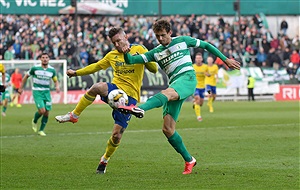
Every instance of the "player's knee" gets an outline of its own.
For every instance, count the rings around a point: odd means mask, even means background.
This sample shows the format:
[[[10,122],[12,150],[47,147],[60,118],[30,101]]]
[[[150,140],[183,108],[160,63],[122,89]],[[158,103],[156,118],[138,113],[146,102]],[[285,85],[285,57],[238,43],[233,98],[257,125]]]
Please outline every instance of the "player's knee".
[[[104,90],[105,91],[107,91],[108,88],[106,83],[104,82],[101,82],[93,84],[93,86],[89,89],[88,93],[91,95],[94,95],[95,96],[99,94],[99,95],[103,95]]]

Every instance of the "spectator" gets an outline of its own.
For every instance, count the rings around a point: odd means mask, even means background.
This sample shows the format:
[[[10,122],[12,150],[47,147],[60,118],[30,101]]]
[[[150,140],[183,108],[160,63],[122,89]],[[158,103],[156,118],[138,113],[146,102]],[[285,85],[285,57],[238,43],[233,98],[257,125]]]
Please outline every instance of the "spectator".
[[[13,46],[9,46],[9,48],[5,51],[4,56],[4,60],[13,60],[15,56]]]
[[[263,65],[261,64],[267,60],[267,54],[265,53],[263,48],[260,48],[258,53],[256,54],[257,62],[257,66],[260,67]]]
[[[278,49],[279,45],[279,40],[277,36],[276,35],[270,43],[271,48],[274,48],[275,50]]]
[[[300,56],[297,50],[293,50],[291,56],[290,54],[290,59],[291,63],[296,64],[294,65],[299,65],[300,63]]]
[[[286,20],[284,18],[281,22],[280,26],[280,30],[284,36],[285,35],[286,35],[287,30],[288,28],[288,24]]]
[[[271,48],[269,51],[268,55],[267,56],[266,65],[267,67],[271,67],[278,68],[281,63],[280,57],[275,53],[275,48]]]
[[[18,59],[22,58],[21,57],[21,53],[22,45],[19,41],[20,40],[16,39],[14,44],[13,45],[14,50],[15,54],[15,58]]]
[[[82,65],[84,62],[85,66],[89,63],[89,54],[86,50],[85,48],[82,48],[80,52],[79,56],[82,62]]]

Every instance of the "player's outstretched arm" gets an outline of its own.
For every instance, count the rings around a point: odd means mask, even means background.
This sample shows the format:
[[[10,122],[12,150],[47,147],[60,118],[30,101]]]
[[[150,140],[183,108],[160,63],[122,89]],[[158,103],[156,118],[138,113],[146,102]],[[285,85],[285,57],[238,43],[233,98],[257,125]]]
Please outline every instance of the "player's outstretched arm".
[[[201,40],[200,47],[201,48],[205,49],[214,55],[220,58],[229,68],[234,69],[238,69],[239,71],[240,67],[240,63],[238,61],[231,59],[229,59],[223,54],[215,47],[209,43]]]
[[[96,72],[102,69],[99,65],[98,62],[96,63],[94,63],[87,66],[83,68],[76,70],[77,71],[70,69],[68,69],[66,73],[70,78],[76,76],[81,76],[91,74]]]
[[[125,53],[124,56],[125,62],[128,64],[143,64],[147,62],[149,61],[144,60],[143,57],[145,57],[144,54],[136,55],[133,56],[129,53]]]

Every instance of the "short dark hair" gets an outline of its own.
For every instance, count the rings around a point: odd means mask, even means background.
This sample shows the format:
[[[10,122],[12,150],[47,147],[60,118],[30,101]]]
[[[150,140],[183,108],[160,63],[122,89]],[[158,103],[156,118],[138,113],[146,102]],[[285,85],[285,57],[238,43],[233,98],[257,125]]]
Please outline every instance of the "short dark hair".
[[[44,51],[41,55],[41,56],[44,55],[48,55],[49,57],[48,52]]]
[[[109,30],[109,34],[108,35],[110,39],[114,38],[112,37],[119,33],[121,33],[121,32],[125,34],[124,30],[122,28],[118,27],[114,27]]]
[[[153,30],[154,32],[158,32],[164,30],[167,32],[167,33],[171,31],[171,23],[164,19],[159,19],[161,20],[157,20],[154,24],[153,26]]]

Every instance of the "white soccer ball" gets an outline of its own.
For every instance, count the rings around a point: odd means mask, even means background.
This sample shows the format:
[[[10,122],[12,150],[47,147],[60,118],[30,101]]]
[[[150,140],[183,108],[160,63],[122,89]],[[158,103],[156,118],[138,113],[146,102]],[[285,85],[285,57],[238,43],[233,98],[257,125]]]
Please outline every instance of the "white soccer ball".
[[[122,90],[118,89],[114,89],[116,90],[112,90],[108,95],[108,103],[113,109],[117,109],[120,106],[124,106],[128,104],[128,97],[126,93]]]

